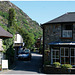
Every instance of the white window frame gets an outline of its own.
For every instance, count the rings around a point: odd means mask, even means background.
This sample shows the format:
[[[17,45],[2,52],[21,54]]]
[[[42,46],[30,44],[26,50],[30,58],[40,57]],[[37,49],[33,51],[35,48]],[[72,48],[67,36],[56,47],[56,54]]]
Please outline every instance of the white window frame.
[[[71,57],[74,57],[75,58],[75,48],[74,48],[72,46],[70,49],[70,65],[71,63]],[[71,56],[71,49],[73,48],[74,49],[74,55],[74,56]],[[74,62],[75,64],[75,60],[74,58]],[[71,65],[74,66],[75,66],[75,65]]]
[[[72,30],[63,30],[63,32],[62,36],[65,37],[72,37]]]
[[[60,64],[61,62],[61,58],[64,57],[64,65],[66,62],[65,61],[65,57],[69,57],[70,56],[65,56],[65,49],[67,48],[69,51],[69,48],[67,47],[62,47],[61,46],[60,51]],[[61,47],[62,48],[64,48],[64,56],[61,55]]]
[[[61,50],[56,50],[51,48],[51,64],[53,64],[53,59],[54,59],[55,59],[55,61],[56,63],[56,59],[58,59],[60,59],[56,57],[56,51],[60,51]],[[52,57],[54,56],[53,55],[53,51],[55,51],[55,58]],[[59,52],[59,54],[60,54],[60,53]]]

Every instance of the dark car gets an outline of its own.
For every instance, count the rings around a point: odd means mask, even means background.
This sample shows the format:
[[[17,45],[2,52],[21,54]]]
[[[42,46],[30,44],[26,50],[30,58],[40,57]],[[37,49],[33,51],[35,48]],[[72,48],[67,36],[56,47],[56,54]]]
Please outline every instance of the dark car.
[[[18,56],[18,60],[31,60],[31,54],[27,52],[21,52]]]

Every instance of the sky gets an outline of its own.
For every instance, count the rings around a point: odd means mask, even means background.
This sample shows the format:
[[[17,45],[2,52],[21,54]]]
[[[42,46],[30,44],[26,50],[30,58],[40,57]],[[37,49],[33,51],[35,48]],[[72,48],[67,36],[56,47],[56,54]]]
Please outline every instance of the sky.
[[[18,7],[24,12],[33,20],[34,20],[40,24],[46,23],[47,22],[62,15],[68,12],[75,12],[75,1],[10,1]]]

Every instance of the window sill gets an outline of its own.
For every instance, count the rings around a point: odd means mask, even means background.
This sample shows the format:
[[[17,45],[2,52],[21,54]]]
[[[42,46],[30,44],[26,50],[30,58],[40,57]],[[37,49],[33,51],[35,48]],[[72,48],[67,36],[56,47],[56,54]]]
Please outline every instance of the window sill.
[[[72,39],[72,37],[60,37],[60,39]]]

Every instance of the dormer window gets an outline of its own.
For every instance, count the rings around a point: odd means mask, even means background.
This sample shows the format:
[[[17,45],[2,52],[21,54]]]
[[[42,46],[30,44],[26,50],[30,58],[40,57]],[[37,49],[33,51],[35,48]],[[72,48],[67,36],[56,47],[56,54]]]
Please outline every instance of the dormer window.
[[[72,25],[70,24],[71,25],[67,24],[69,25],[65,24],[62,26],[62,37],[65,38],[72,38]]]

